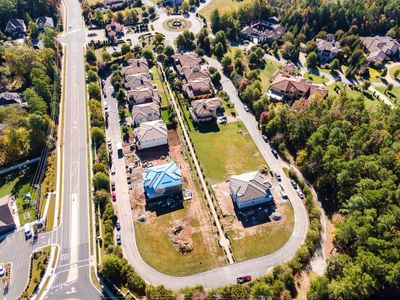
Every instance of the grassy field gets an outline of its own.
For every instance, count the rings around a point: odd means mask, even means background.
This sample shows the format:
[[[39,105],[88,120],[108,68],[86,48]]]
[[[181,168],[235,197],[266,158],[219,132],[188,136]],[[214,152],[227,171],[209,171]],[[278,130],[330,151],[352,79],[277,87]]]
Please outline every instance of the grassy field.
[[[368,79],[369,81],[374,82],[381,82],[380,75],[380,74],[377,70],[373,68],[369,68],[369,73],[370,77]]]
[[[346,95],[350,98],[364,97],[366,109],[370,111],[376,110],[381,104],[380,100],[376,99],[370,92],[364,94],[358,91],[350,89],[351,88],[346,88],[345,91]],[[337,94],[334,90],[335,86],[340,86],[343,90],[344,86],[343,83],[337,82],[336,83],[332,85],[326,86],[326,88],[329,92],[329,95],[337,95]]]
[[[151,72],[151,73],[153,77],[152,81],[157,87],[161,95],[162,100],[161,105],[161,106],[165,106],[169,105],[170,102],[169,97],[166,86],[161,82],[160,71],[157,65],[156,65],[152,67]]]
[[[174,220],[184,218],[187,214],[190,203],[185,202],[185,208],[152,218],[144,223],[139,222],[135,222],[135,228],[136,240],[140,254],[147,263],[162,273],[178,276],[183,276],[197,273],[212,269],[220,265],[224,261],[222,251],[219,247],[215,247],[219,251],[215,253],[210,253],[202,234],[199,227],[199,223],[196,218],[192,220],[193,232],[192,236],[193,244],[193,250],[188,254],[184,255],[177,252],[169,238],[168,233],[172,226]]]
[[[287,204],[282,215],[288,219],[282,219],[279,223],[277,222],[261,225],[255,234],[243,236],[234,231],[229,231],[227,232],[232,243],[233,252],[237,261],[241,261],[266,255],[274,252],[281,248],[289,239],[293,230],[294,224],[294,214],[293,209],[290,203]]]
[[[320,73],[319,75],[311,73],[305,73],[304,76],[304,78],[313,82],[314,83],[319,84],[323,83],[328,82],[328,79],[325,77],[323,77],[324,75]]]
[[[386,95],[393,103],[398,105],[400,102],[400,87],[394,87],[392,90],[385,93],[386,89],[386,87],[376,87],[377,90],[382,93]],[[395,97],[396,99],[392,98]]]
[[[35,207],[33,206],[29,206],[27,202],[22,201],[22,195],[29,193],[31,189],[30,185],[35,173],[37,164],[33,164],[25,171],[17,171],[3,175],[0,179],[0,197],[3,197],[7,195],[14,195],[16,199],[17,203],[19,218],[21,226],[22,225],[33,220],[34,219]],[[24,221],[24,215],[25,211],[30,213],[30,218]]]
[[[29,299],[35,290],[35,289],[43,275],[46,269],[48,261],[48,257],[50,253],[51,247],[52,246],[47,246],[35,254],[32,255],[37,255],[37,258],[33,258],[32,261],[32,273],[26,291],[22,294],[20,299]],[[36,254],[41,253],[41,256]]]
[[[200,14],[206,18],[209,23],[210,21],[210,16],[212,12],[216,9],[218,9],[220,13],[232,9],[237,8],[244,2],[232,0],[211,0],[206,6],[199,11]]]
[[[265,165],[266,163],[250,136],[246,129],[241,122],[234,122],[218,126],[216,125],[211,128],[200,128],[200,130],[190,132],[193,142],[203,170],[210,183],[213,184],[227,180],[232,175],[250,171],[258,170],[260,166]]]
[[[400,66],[399,66],[392,68],[389,72],[390,76],[395,80],[394,73],[398,70],[400,70]]]
[[[275,61],[267,59],[265,68],[260,72],[260,77],[262,85],[263,91],[265,91],[269,88],[270,84],[270,79],[271,81],[272,76],[279,67],[283,65]]]

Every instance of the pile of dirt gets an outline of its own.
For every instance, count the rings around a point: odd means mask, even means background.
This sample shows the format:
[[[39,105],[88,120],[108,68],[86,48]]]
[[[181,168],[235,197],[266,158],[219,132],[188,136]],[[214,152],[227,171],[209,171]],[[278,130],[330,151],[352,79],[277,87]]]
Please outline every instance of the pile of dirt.
[[[190,253],[193,249],[193,241],[191,237],[192,233],[191,225],[190,224],[190,220],[187,218],[183,219],[179,219],[175,221],[174,222],[172,228],[169,233],[169,237],[170,239],[176,247],[176,250],[180,253],[185,254]]]

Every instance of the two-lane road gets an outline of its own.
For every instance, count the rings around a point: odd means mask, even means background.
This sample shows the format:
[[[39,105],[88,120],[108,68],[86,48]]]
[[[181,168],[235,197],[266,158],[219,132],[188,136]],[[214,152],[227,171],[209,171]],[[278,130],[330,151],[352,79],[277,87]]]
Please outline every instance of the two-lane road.
[[[49,287],[46,292],[44,299],[63,299],[67,298],[88,299],[101,299],[101,295],[91,283],[90,274],[90,266],[94,258],[90,256],[89,213],[89,192],[87,127],[86,112],[87,106],[85,92],[84,54],[86,39],[86,33],[81,12],[80,3],[76,0],[63,0],[66,20],[65,19],[66,32],[60,39],[65,46],[66,61],[64,66],[65,70],[65,83],[64,90],[65,94],[64,113],[64,138],[62,146],[63,169],[62,186],[62,223],[58,231],[61,248],[57,265]]]

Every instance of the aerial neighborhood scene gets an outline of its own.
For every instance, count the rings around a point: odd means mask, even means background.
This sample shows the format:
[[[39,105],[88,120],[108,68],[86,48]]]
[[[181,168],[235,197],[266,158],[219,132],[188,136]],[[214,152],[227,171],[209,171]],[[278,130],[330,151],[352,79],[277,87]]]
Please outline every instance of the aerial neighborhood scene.
[[[279,299],[400,299],[400,0],[13,0],[0,0],[0,294],[3,299]]]

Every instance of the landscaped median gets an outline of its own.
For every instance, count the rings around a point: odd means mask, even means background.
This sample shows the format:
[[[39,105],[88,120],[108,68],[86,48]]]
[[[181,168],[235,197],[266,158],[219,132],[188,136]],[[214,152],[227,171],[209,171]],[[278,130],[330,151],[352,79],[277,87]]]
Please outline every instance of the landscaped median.
[[[39,284],[45,273],[50,256],[51,246],[47,246],[42,249],[37,251],[32,254],[31,263],[30,275],[28,285],[24,292],[21,295],[20,299],[30,299],[31,295],[39,291],[38,290]]]

